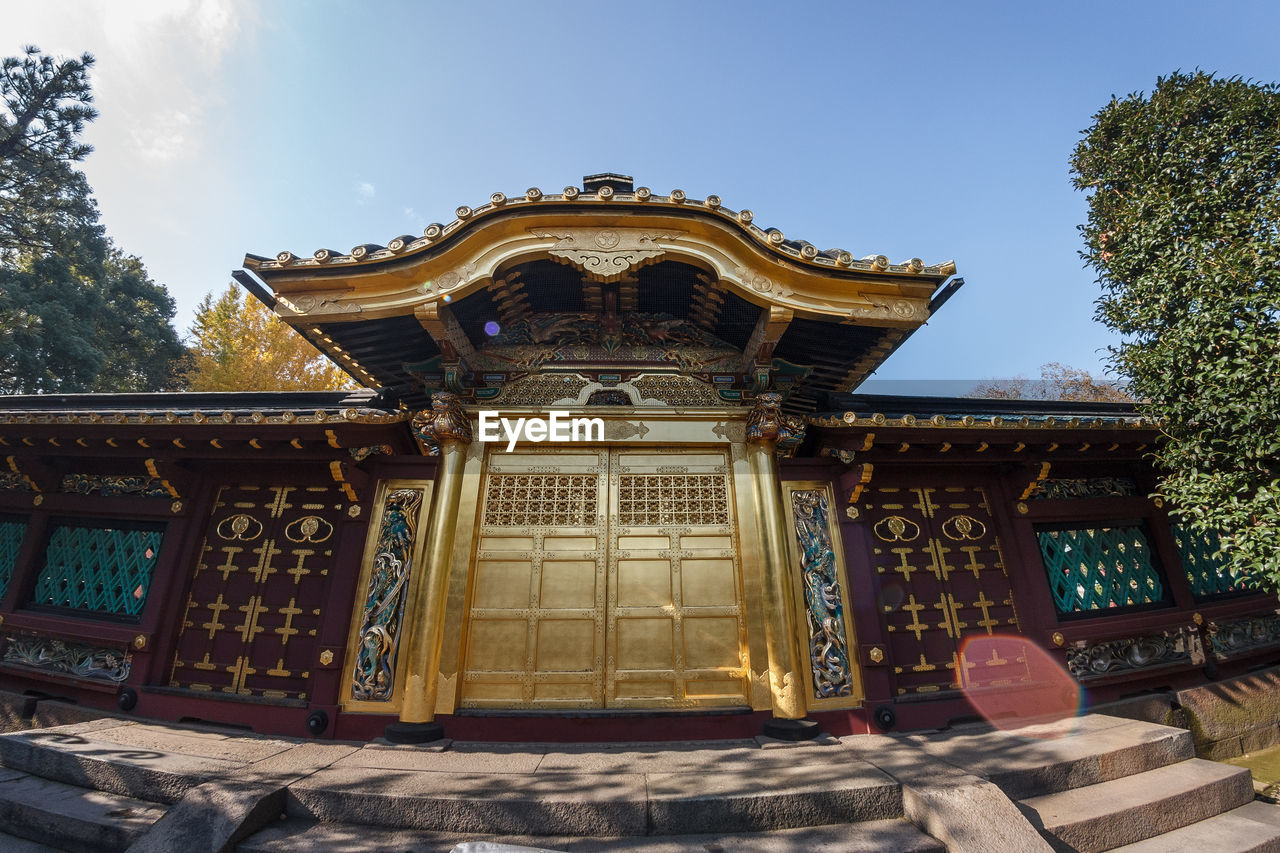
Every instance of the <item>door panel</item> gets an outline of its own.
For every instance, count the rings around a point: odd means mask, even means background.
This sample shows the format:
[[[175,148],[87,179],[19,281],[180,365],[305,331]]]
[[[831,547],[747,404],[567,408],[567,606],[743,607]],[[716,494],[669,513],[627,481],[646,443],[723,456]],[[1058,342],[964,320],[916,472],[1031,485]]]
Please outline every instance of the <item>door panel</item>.
[[[567,453],[556,451],[492,452],[482,502],[461,701],[462,707],[602,708],[746,705],[745,632],[741,601],[742,584],[727,456],[714,451],[651,453],[602,449]]]
[[[476,556],[461,703],[463,707],[600,707],[603,703],[604,558],[606,538],[606,498],[607,450],[571,454],[535,452],[492,454],[482,500],[479,545]]]
[[[716,452],[672,452],[661,454],[614,450],[611,471],[611,500],[606,679],[605,699],[608,707],[697,707],[747,704],[744,655],[745,632],[741,601],[741,577],[726,456]]]

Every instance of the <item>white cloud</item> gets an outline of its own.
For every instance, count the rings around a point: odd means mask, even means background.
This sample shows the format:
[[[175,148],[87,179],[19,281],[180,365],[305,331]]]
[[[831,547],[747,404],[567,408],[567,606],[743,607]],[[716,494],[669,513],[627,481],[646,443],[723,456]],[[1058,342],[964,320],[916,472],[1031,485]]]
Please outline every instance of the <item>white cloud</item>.
[[[374,198],[376,194],[376,187],[369,181],[358,182],[355,186],[355,190],[359,204],[363,204]]]
[[[40,3],[14,3],[5,7],[6,37],[0,39],[0,55],[13,55],[26,43],[34,43],[47,53],[76,56],[87,51],[97,58],[92,78],[100,119],[91,126],[87,137],[101,150],[129,147],[134,155],[152,165],[199,158],[207,113],[222,102],[223,94],[219,81],[223,66],[240,33],[255,15],[247,0],[113,0],[109,3],[78,0],[46,0]]]

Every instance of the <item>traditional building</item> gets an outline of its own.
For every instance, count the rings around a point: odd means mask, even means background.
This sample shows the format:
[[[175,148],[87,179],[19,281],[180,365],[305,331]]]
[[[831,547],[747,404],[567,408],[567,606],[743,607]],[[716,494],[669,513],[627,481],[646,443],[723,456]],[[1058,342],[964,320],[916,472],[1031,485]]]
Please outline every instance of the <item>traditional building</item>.
[[[859,395],[850,392],[943,305],[959,284],[954,267],[822,249],[757,226],[750,211],[635,187],[627,176],[598,175],[556,194],[493,195],[485,206],[458,208],[454,222],[350,251],[248,258],[235,278],[369,389],[358,393],[131,394],[0,398],[0,610],[4,683],[14,690],[165,719],[214,721],[269,732],[347,738],[614,739],[809,735],[937,726],[974,711],[1018,713],[1036,693],[1085,686],[1090,701],[1183,685],[1280,659],[1280,626],[1271,597],[1253,593],[1214,560],[1215,543],[1190,535],[1150,498],[1155,478],[1145,455],[1160,433],[1129,406]],[[1054,659],[1060,679],[1034,663]]]

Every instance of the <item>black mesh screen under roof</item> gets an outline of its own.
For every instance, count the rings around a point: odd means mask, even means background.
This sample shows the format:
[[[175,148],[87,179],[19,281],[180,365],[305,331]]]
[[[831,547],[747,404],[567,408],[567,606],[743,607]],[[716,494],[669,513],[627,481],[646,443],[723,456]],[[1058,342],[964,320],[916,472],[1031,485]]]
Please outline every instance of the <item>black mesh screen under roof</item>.
[[[474,346],[482,345],[487,336],[484,329],[486,323],[499,321],[499,313],[492,295],[487,289],[482,289],[449,305],[450,310]]]
[[[759,319],[762,309],[731,292],[726,291],[720,312],[711,331],[719,338],[741,350],[747,345]]]
[[[539,260],[518,265],[506,272],[507,277],[516,272],[520,273],[519,281],[523,284],[522,292],[527,296],[530,311],[539,312],[582,312],[586,310],[582,284],[582,273],[570,266],[546,260]]]
[[[692,302],[693,292],[702,271],[690,265],[677,262],[663,262],[642,268],[637,273],[638,284],[637,307],[641,313],[661,313],[679,317],[687,316]]]

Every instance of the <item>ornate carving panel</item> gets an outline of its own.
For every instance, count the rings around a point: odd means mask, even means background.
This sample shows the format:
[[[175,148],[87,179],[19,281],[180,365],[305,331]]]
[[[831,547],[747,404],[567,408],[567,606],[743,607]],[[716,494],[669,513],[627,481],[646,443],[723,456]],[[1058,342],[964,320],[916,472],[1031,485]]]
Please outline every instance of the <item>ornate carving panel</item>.
[[[1111,675],[1157,668],[1173,665],[1198,666],[1204,664],[1204,655],[1198,632],[1189,626],[1131,638],[1092,643],[1083,641],[1076,644],[1067,654],[1067,668],[1078,681],[1086,681]]]
[[[906,488],[885,485],[864,491],[863,515],[872,535],[874,564],[881,579],[880,602],[890,636],[890,656],[898,695],[930,694],[963,688],[1014,684],[1029,681],[1025,661],[994,656],[988,660],[966,660],[962,653],[963,639],[972,634],[1017,633],[1019,629],[1000,541],[994,531],[994,519],[986,491],[982,487],[968,486]]]
[[[811,701],[845,698],[855,696],[856,676],[851,664],[850,633],[846,617],[848,607],[841,561],[834,539],[830,489],[826,484],[785,484],[795,540],[793,554],[801,580],[810,666],[809,687]]]
[[[279,699],[307,699],[317,629],[337,543],[336,530],[346,504],[337,485],[305,487],[223,486],[210,516],[201,554],[192,578],[171,674],[170,686]]]
[[[463,707],[601,708],[606,707],[689,707],[746,704],[743,618],[737,539],[732,517],[727,460],[722,452],[649,452],[593,448],[552,451],[492,452],[483,496],[461,696]]]
[[[41,669],[80,678],[121,683],[128,679],[131,669],[131,657],[128,651],[71,643],[52,638],[33,636],[13,636],[8,639],[3,658],[5,663]]]
[[[615,281],[623,275],[660,259],[667,249],[660,243],[675,240],[681,232],[669,230],[647,231],[635,229],[564,228],[551,231],[531,231],[535,236],[547,238],[553,237],[559,240],[547,252],[552,258],[575,267],[593,281],[604,282]]]
[[[1030,497],[1034,499],[1074,499],[1106,497],[1132,496],[1136,494],[1136,485],[1132,478],[1112,477],[1096,478],[1048,479],[1039,482]]]
[[[364,590],[364,599],[349,697],[356,700],[391,701],[396,685],[397,653],[402,636],[403,620],[424,500],[423,488],[401,488],[393,491],[385,497],[373,556]]]
[[[1225,660],[1250,652],[1280,645],[1280,613],[1261,616],[1232,619],[1216,619],[1209,623],[1207,634],[1211,651],[1217,660]]]

